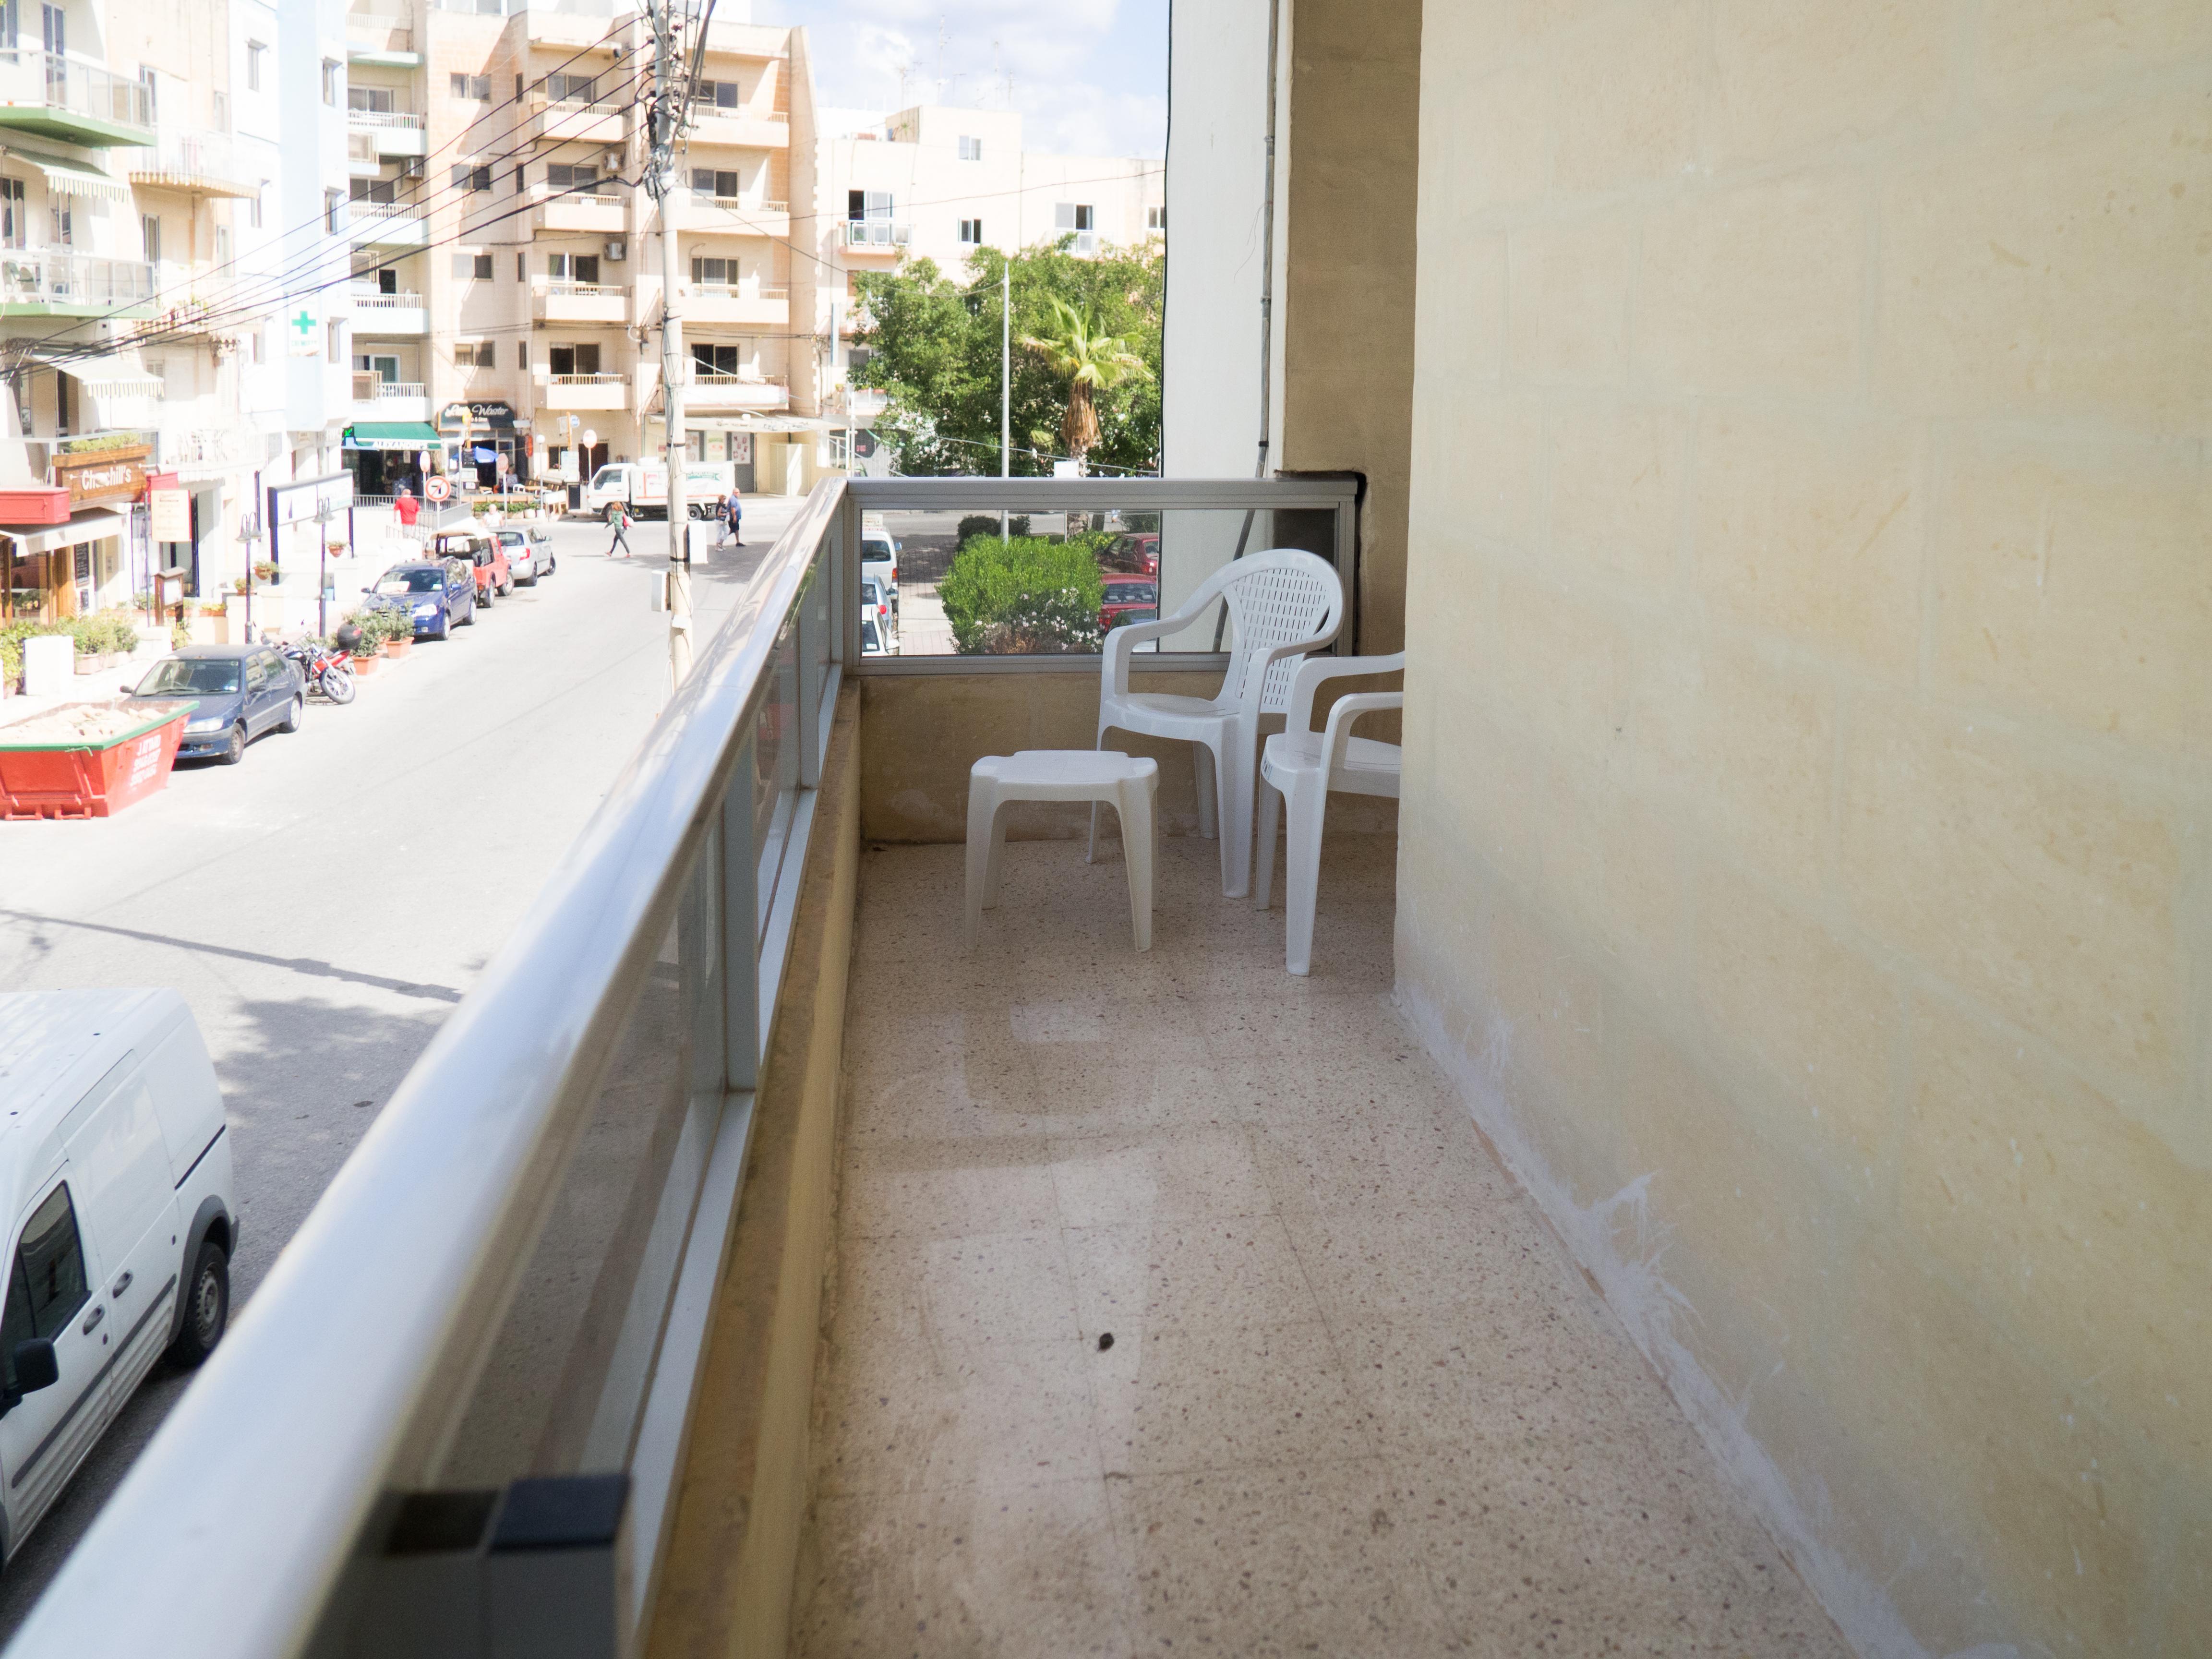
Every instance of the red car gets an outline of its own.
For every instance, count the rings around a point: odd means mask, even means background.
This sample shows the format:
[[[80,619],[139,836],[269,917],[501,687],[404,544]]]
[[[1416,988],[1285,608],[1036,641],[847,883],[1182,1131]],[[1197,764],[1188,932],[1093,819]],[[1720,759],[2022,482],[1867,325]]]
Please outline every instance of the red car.
[[[1156,577],[1159,574],[1159,533],[1155,532],[1122,533],[1110,544],[1101,562],[1110,573]]]
[[[511,594],[516,586],[504,549],[495,537],[477,528],[441,532],[433,538],[432,554],[440,558],[465,562],[472,565],[478,603],[489,606],[495,597]]]
[[[1158,620],[1158,592],[1157,580],[1127,577],[1108,577],[1103,583],[1103,599],[1100,613],[1101,632],[1109,631],[1119,625]]]

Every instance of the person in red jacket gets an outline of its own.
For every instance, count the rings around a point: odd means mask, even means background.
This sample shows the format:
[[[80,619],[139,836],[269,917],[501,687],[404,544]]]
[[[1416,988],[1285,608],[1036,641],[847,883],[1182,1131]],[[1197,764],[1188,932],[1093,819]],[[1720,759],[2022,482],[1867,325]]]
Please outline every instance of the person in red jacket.
[[[403,483],[394,501],[394,511],[402,529],[411,529],[416,523],[421,503]]]

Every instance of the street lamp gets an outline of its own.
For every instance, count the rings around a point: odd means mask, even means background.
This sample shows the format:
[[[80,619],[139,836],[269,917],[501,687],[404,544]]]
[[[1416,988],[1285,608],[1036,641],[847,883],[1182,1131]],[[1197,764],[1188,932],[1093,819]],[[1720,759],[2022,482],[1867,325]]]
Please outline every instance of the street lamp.
[[[321,496],[319,488],[319,499],[314,517],[318,531],[319,562],[318,632],[319,637],[328,637],[327,604],[329,594],[327,568],[328,526],[335,515],[332,505],[328,499]]]

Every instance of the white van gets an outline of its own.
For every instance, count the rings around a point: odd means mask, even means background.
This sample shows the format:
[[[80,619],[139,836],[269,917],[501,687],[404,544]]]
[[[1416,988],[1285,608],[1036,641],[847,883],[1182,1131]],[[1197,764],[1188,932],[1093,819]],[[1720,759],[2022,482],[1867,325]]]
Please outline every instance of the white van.
[[[662,460],[610,463],[599,468],[581,491],[583,510],[611,520],[617,507],[627,507],[635,519],[666,518],[666,465]],[[717,503],[726,499],[735,486],[735,465],[725,462],[691,462],[684,467],[687,517],[696,520],[714,518]]]
[[[223,1103],[207,1050],[183,997],[171,989],[0,994],[0,1204],[5,1204],[8,1281],[0,1335],[0,1553],[12,1557],[145,1376],[166,1352],[185,1365],[198,1364],[222,1336],[229,1306],[228,1267],[239,1235]]]

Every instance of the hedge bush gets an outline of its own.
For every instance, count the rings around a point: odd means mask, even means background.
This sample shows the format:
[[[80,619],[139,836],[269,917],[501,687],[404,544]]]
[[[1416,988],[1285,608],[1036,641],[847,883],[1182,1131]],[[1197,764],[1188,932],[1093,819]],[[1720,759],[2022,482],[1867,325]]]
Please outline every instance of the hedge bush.
[[[1099,614],[1103,595],[1097,555],[1105,536],[1078,536],[1062,542],[1036,537],[1000,538],[994,535],[972,537],[963,543],[938,592],[958,651],[964,654],[1021,654],[1093,652],[1100,648]]]
[[[969,514],[958,520],[956,534],[956,545],[963,545],[976,537],[997,538],[1000,533],[1000,519],[998,514]],[[1012,514],[1007,520],[1008,534],[1017,538],[1029,536],[1030,523],[1028,514]]]

